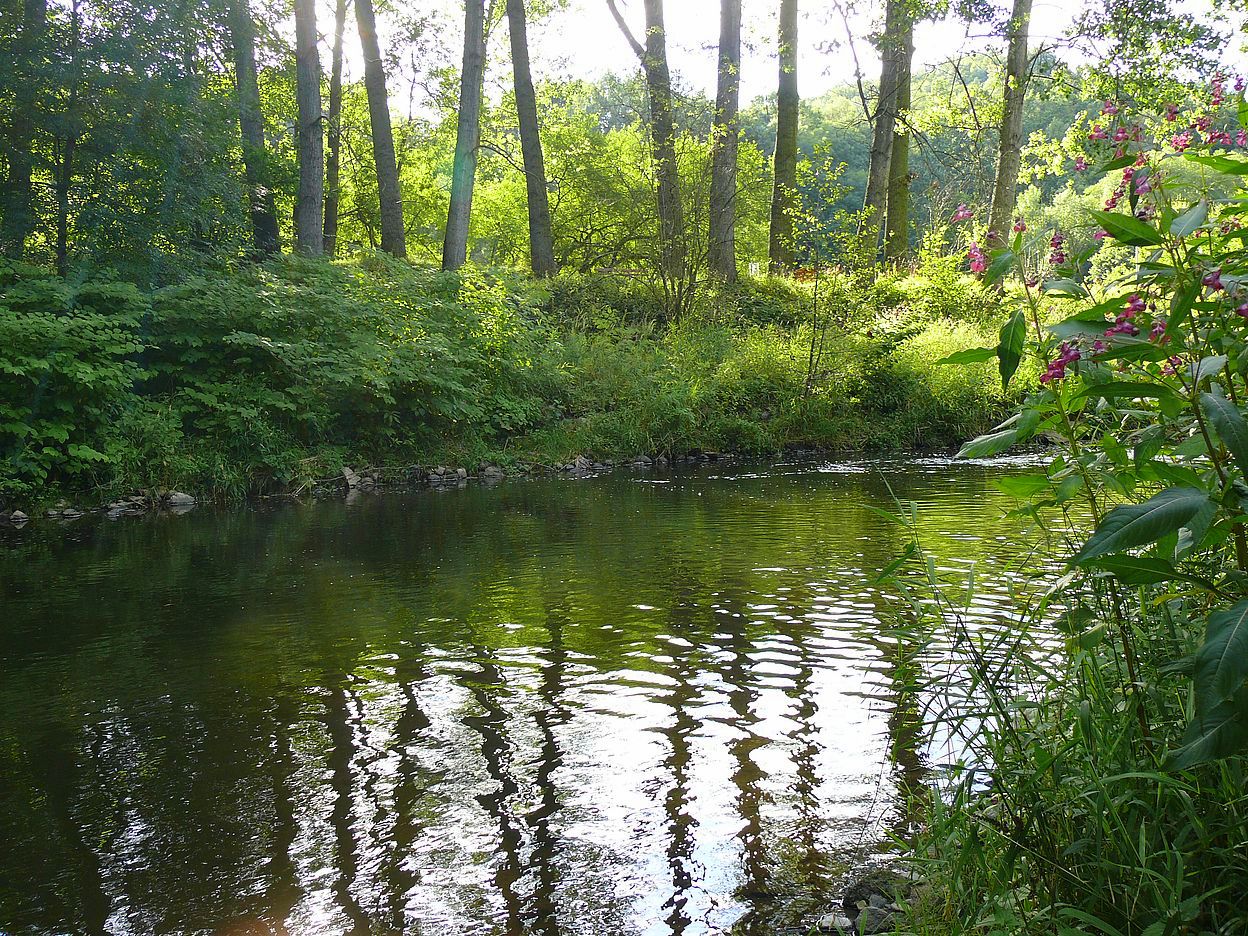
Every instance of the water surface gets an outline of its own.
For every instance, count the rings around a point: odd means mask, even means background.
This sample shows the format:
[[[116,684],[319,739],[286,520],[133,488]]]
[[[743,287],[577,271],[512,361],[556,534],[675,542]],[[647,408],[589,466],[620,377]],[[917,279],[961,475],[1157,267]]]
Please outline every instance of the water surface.
[[[902,607],[872,583],[906,543],[906,532],[870,509],[915,500],[926,545],[950,571],[979,564],[976,610],[988,621],[1005,606],[1003,562],[1015,549],[1009,502],[991,483],[1006,468],[894,462],[847,465],[711,466],[684,474],[640,473],[225,510],[115,521],[88,518],[63,531],[32,529],[0,539],[0,933],[23,934],[525,934],[682,936],[778,932],[831,901],[840,878],[907,832],[903,790],[922,775],[903,649],[893,628]]]

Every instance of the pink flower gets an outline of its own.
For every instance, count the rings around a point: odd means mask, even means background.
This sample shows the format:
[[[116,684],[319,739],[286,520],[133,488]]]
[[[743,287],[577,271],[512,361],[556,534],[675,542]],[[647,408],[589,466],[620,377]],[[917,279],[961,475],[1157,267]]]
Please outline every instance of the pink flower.
[[[1094,234],[1093,238],[1097,243],[1103,242],[1108,235],[1108,232],[1104,230],[1099,230]]]
[[[1236,314],[1248,320],[1248,302],[1245,302],[1235,309]]]
[[[1075,159],[1074,167],[1076,172],[1082,172],[1088,170],[1088,161],[1082,156],[1080,156]]]
[[[1121,126],[1116,129],[1112,139],[1116,143],[1121,143],[1127,141],[1130,137],[1130,133],[1127,128]]]
[[[1214,291],[1220,291],[1224,289],[1220,276],[1221,270],[1215,269],[1206,274],[1201,281],[1202,285],[1209,288]]]
[[[1058,350],[1058,355],[1055,359],[1048,363],[1046,373],[1040,376],[1040,381],[1045,384],[1066,378],[1066,368],[1081,359],[1081,353],[1075,345],[1069,342],[1062,342]]]
[[[1236,142],[1241,148],[1248,147],[1248,131],[1242,128],[1237,131]]]
[[[987,260],[982,250],[976,242],[972,242],[968,250],[967,256],[969,261],[970,270],[975,273],[981,274],[987,270]]]
[[[1165,118],[1167,122],[1176,122],[1178,115],[1178,108],[1176,104],[1172,103],[1167,103],[1165,111]]]
[[[1106,100],[1101,111],[1101,115],[1112,116],[1119,114],[1119,108],[1116,103],[1109,100]]]
[[[1013,232],[1019,234],[1023,233],[1027,230],[1027,226],[1022,218],[1018,217],[1013,226]]]
[[[1108,136],[1104,129],[1098,124],[1096,124],[1088,135],[1088,139],[1092,141],[1103,141],[1108,139]]]
[[[952,223],[958,223],[972,219],[975,213],[964,203],[959,204],[952,217]]]
[[[1171,146],[1180,154],[1190,147],[1193,138],[1190,130],[1186,130],[1171,138]]]

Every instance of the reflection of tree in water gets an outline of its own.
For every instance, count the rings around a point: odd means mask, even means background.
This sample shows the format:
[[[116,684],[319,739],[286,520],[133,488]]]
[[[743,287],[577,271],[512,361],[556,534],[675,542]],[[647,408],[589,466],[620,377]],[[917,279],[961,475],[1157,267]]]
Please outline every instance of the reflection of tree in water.
[[[286,934],[285,922],[302,894],[291,853],[297,834],[297,827],[292,792],[295,764],[290,734],[297,717],[297,707],[288,688],[279,686],[272,715],[272,749],[265,761],[273,798],[273,832],[264,917],[267,932],[282,936]]]
[[[662,908],[668,913],[665,919],[672,936],[681,936],[692,922],[686,909],[694,879],[693,854],[695,843],[693,832],[696,822],[690,810],[691,795],[689,771],[692,759],[691,738],[700,726],[689,707],[699,693],[693,682],[700,670],[695,648],[676,648],[666,673],[675,683],[670,692],[655,699],[672,710],[671,722],[659,731],[668,742],[669,752],[661,765],[671,777],[671,784],[664,797],[663,807],[667,820],[668,842],[666,853],[671,875],[671,894]],[[674,563],[670,571],[670,622],[676,635],[696,637],[699,585],[696,574],[681,563]]]
[[[509,714],[497,698],[508,693],[504,677],[492,654],[475,643],[471,648],[472,660],[481,668],[477,671],[461,671],[460,680],[470,691],[482,714],[465,716],[461,721],[481,737],[481,749],[489,776],[497,785],[495,789],[477,796],[477,801],[497,823],[498,833],[496,852],[500,859],[494,877],[494,883],[503,901],[507,916],[507,933],[522,933],[523,901],[517,887],[524,871],[521,850],[523,839],[521,821],[513,813],[511,803],[520,790],[513,776],[510,760],[512,748],[508,730]]]
[[[324,717],[331,745],[328,759],[334,796],[330,820],[334,833],[337,874],[333,887],[335,897],[351,923],[351,936],[368,933],[370,929],[369,916],[352,892],[356,882],[359,861],[353,829],[354,823],[353,789],[354,785],[355,737],[358,724],[358,702],[348,687],[349,675],[339,674],[327,677],[328,699]],[[349,708],[352,701],[356,703],[357,715],[353,716]]]
[[[547,644],[544,649],[538,698],[540,703],[535,717],[540,736],[536,782],[540,803],[524,817],[532,830],[533,846],[531,858],[535,879],[533,906],[529,917],[534,932],[549,936],[557,936],[560,930],[555,898],[558,881],[555,865],[556,840],[550,829],[550,822],[561,806],[553,775],[563,761],[554,730],[569,720],[570,714],[562,702],[567,655],[564,643],[564,629],[569,619],[564,601],[552,602],[547,597],[544,620],[547,633]]]
[[[386,873],[390,904],[390,923],[395,928],[401,930],[407,926],[405,904],[406,898],[420,882],[419,876],[407,860],[411,855],[423,827],[418,820],[417,804],[425,791],[418,781],[419,771],[413,759],[413,750],[420,734],[431,727],[431,720],[419,706],[417,689],[428,676],[426,664],[420,650],[405,641],[401,646],[395,668],[395,678],[403,699],[403,706],[395,726],[395,746],[398,758],[397,779],[394,793],[393,840]]]

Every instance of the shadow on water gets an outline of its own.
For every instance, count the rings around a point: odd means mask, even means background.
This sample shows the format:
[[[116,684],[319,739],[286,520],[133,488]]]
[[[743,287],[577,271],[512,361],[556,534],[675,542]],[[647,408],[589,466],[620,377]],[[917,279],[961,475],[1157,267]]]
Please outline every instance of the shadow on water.
[[[926,544],[944,564],[1000,568],[1012,551],[1008,501],[990,483],[1004,469],[895,464],[884,466],[778,466],[769,470],[545,481],[481,489],[81,524],[60,535],[32,530],[0,538],[0,804],[0,931],[9,934],[485,934],[538,936],[764,934],[807,920],[830,900],[841,876],[910,832],[910,793],[925,781],[916,686],[927,665],[875,578],[905,543],[869,506],[916,500]],[[980,596],[987,625],[1005,596]]]

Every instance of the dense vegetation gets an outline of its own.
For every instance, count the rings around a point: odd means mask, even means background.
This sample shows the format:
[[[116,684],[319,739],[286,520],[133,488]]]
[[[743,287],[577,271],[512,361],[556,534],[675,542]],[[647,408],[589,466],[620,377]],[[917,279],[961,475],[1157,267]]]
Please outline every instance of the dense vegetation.
[[[1237,2],[1197,13],[1165,1],[1113,2],[1082,12],[1060,42],[1031,38],[1032,2],[950,4],[889,0],[870,14],[880,76],[803,102],[797,93],[798,0],[783,0],[766,28],[777,35],[777,95],[740,106],[742,3],[723,0],[715,100],[684,87],[669,62],[661,0],[634,9],[606,0],[640,70],[604,81],[532,80],[525,19],[568,16],[561,3],[453,3],[463,30],[462,68],[442,36],[444,13],[353,4],[365,74],[344,77],[346,0],[337,1],[325,80],[314,2],[295,0],[293,48],[282,17],[241,0],[161,3],[144,0],[27,0],[0,8],[0,169],[0,507],[134,488],[239,494],[305,482],[349,464],[536,462],[713,448],[765,453],[790,445],[915,450],[978,435],[1013,403],[1019,412],[962,448],[969,458],[1031,444],[1057,450],[1044,473],[1010,483],[1046,554],[1070,562],[1021,601],[1011,670],[993,669],[932,566],[913,607],[920,619],[938,610],[960,631],[958,680],[935,676],[922,688],[949,698],[933,732],[962,734],[970,756],[932,791],[928,824],[912,844],[936,886],[915,925],[959,932],[1244,933],[1248,835],[1244,748],[1248,738],[1248,428],[1241,399],[1248,393],[1245,82],[1222,69],[1244,12]],[[954,17],[985,42],[934,68],[914,69],[915,26]],[[507,22],[509,79],[488,95],[502,24]],[[425,98],[400,118],[388,95],[398,80]],[[377,15],[401,40],[380,49]]]

